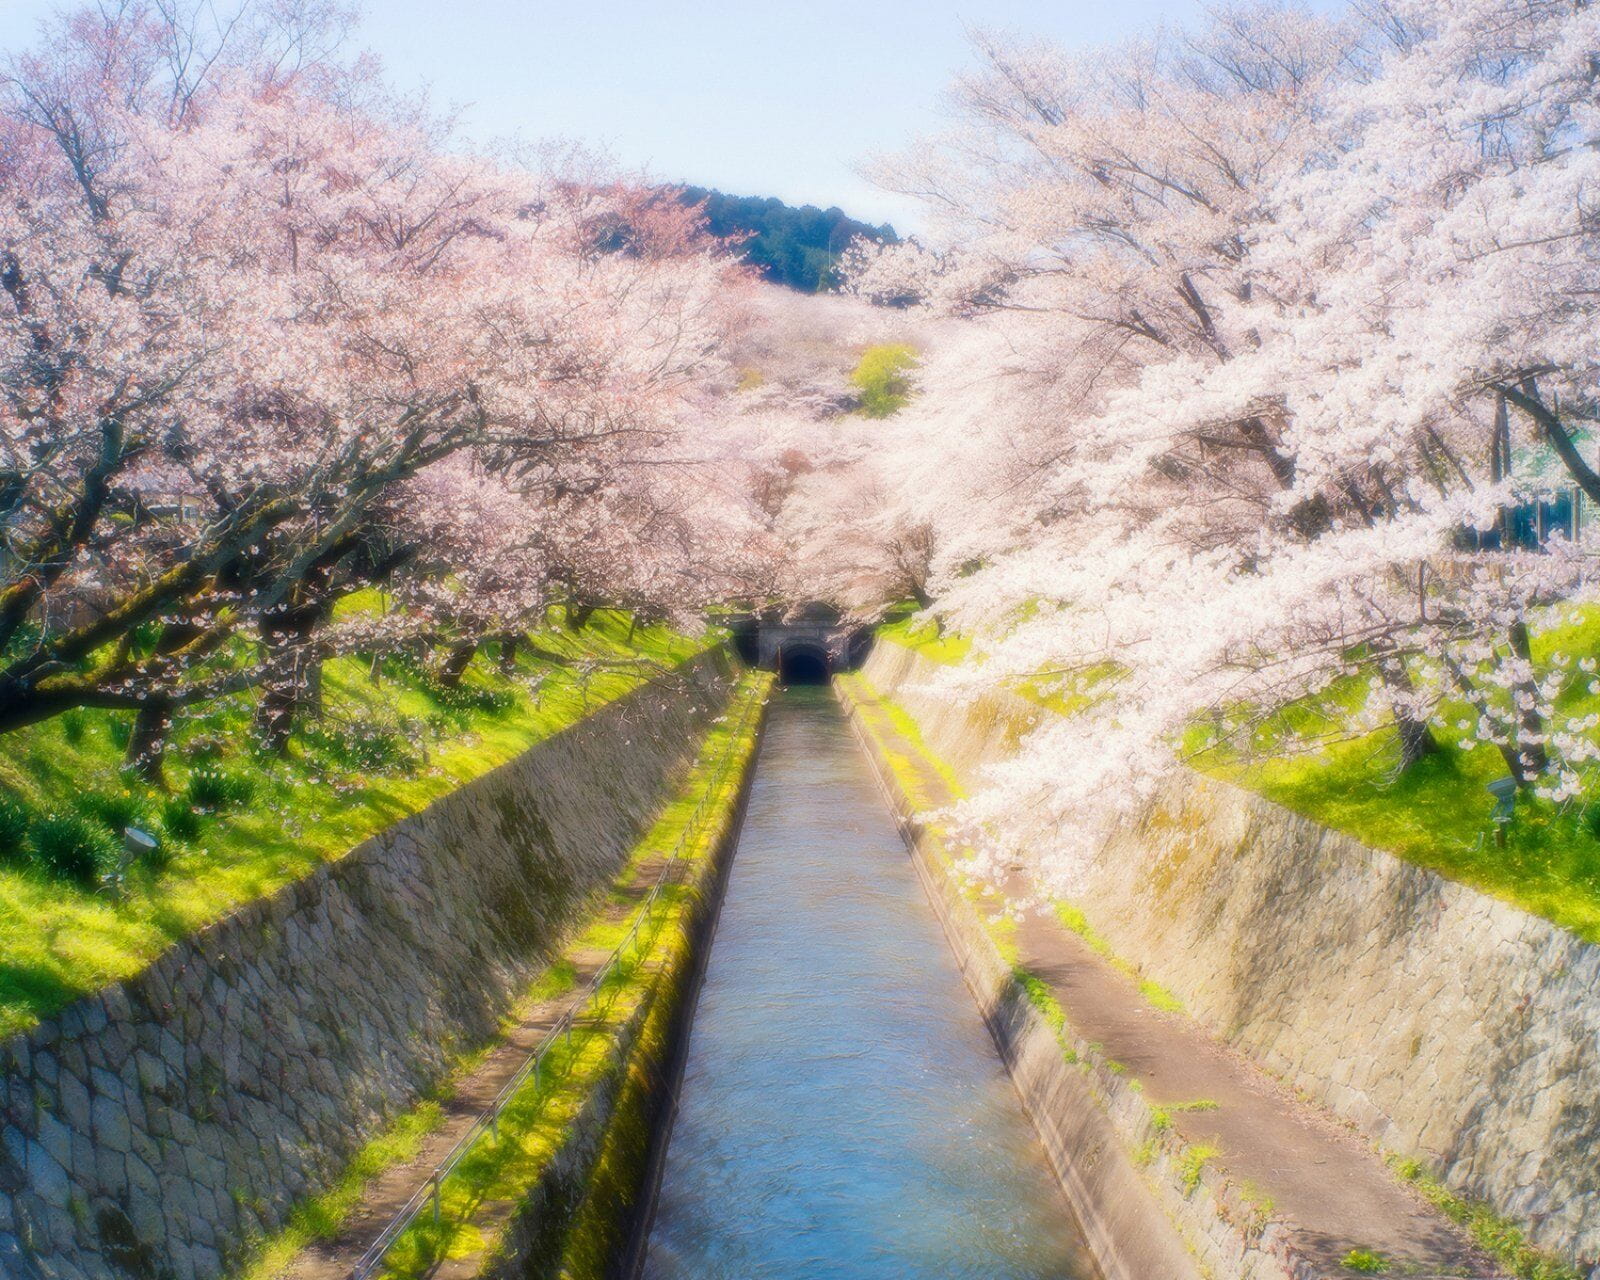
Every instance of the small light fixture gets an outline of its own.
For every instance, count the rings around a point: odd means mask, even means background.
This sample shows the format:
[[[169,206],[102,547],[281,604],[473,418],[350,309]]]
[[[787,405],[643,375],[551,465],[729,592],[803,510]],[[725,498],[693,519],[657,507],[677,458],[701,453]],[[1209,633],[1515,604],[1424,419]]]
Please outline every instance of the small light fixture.
[[[1491,815],[1491,820],[1496,826],[1496,846],[1503,848],[1506,843],[1506,829],[1515,817],[1515,804],[1519,785],[1515,777],[1508,776],[1489,783],[1486,788],[1495,799],[1496,803]]]

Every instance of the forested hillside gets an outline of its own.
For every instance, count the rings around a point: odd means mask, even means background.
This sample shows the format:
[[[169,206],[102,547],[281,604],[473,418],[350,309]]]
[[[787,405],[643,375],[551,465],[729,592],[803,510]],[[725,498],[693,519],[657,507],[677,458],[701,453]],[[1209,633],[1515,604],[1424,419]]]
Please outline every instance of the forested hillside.
[[[898,244],[899,238],[890,224],[875,226],[852,219],[836,207],[823,210],[811,205],[796,208],[774,198],[734,196],[703,187],[685,187],[680,198],[686,205],[704,204],[708,232],[719,238],[749,236],[742,247],[746,257],[770,280],[804,292],[832,291],[839,286],[838,264],[841,253],[859,236],[883,244]]]

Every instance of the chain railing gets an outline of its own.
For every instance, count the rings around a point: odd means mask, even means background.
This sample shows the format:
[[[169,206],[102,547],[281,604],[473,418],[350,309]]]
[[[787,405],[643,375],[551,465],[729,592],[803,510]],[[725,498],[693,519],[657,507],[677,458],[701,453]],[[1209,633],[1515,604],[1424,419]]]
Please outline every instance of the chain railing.
[[[570,1052],[574,1027],[580,1013],[596,1002],[609,977],[621,967],[628,952],[635,962],[655,943],[665,919],[655,920],[648,944],[641,941],[641,927],[654,917],[654,908],[664,890],[681,880],[693,841],[699,836],[709,808],[722,793],[752,717],[765,699],[754,689],[745,696],[739,720],[694,809],[680,831],[675,846],[649,892],[634,913],[628,931],[595,974],[527,1058],[383,1230],[349,1272],[349,1280],[366,1280],[375,1272],[398,1237],[427,1212],[436,1224],[443,1220],[443,1184],[486,1133],[498,1144],[501,1114],[531,1076],[536,1092],[541,1084],[547,1055],[562,1041]],[[604,1008],[608,1014],[617,997],[614,989]]]

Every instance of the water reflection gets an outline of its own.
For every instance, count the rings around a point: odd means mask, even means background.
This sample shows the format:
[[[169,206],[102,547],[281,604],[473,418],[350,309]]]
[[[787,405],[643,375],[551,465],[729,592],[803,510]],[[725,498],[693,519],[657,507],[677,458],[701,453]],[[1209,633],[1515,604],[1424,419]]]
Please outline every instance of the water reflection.
[[[653,1280],[819,1280],[824,1277],[1016,1280],[1094,1275],[1043,1156],[976,1013],[870,774],[828,689],[792,688],[774,707],[697,1017],[645,1272]]]

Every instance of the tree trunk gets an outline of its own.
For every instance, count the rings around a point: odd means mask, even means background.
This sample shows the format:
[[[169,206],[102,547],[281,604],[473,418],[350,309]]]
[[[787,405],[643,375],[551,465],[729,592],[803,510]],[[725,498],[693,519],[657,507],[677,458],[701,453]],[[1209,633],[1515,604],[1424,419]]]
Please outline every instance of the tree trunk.
[[[145,782],[165,790],[164,764],[173,722],[173,705],[167,698],[152,698],[141,705],[136,715],[125,756],[125,765]]]
[[[1385,684],[1396,696],[1392,709],[1401,748],[1400,770],[1403,774],[1423,759],[1438,753],[1440,748],[1426,719],[1418,717],[1409,705],[1409,699],[1414,692],[1414,686],[1403,662],[1396,657],[1380,661],[1380,671]]]
[[[460,641],[450,649],[439,669],[436,678],[440,686],[449,689],[459,688],[465,672],[477,652],[479,645],[478,640]]]
[[[1547,771],[1549,764],[1547,749],[1542,742],[1530,742],[1523,746],[1520,741],[1512,771],[1520,784],[1525,786]],[[1538,708],[1538,694],[1536,680],[1513,685],[1512,693],[1514,698],[1528,697],[1532,705],[1519,713],[1519,739],[1524,742],[1531,737],[1543,738],[1546,726]],[[1519,620],[1511,625],[1508,634],[1509,647],[1516,657],[1531,664],[1531,645],[1525,622]]]
[[[1556,411],[1544,403],[1532,378],[1525,378],[1519,386],[1502,386],[1497,389],[1501,395],[1533,418],[1575,481],[1591,501],[1600,503],[1600,476],[1583,458],[1581,452]]]
[[[286,752],[293,729],[303,713],[314,708],[317,691],[320,687],[311,642],[317,623],[317,610],[304,610],[263,620],[260,639],[267,650],[265,678],[255,717],[256,734],[265,750],[280,755]]]
[[[293,731],[300,700],[292,677],[282,681],[274,680],[265,685],[255,713],[255,732],[264,750],[277,755],[285,754]]]
[[[576,631],[581,631],[596,610],[594,605],[569,602],[566,606],[566,618],[569,629]]]
[[[1401,746],[1400,771],[1405,773],[1422,760],[1440,752],[1439,745],[1426,721],[1419,720],[1397,707],[1395,711],[1396,726]]]
[[[514,633],[507,633],[500,638],[499,644],[498,663],[501,674],[508,677],[514,674],[516,660],[520,646],[520,637]]]

